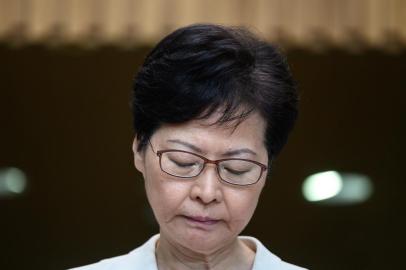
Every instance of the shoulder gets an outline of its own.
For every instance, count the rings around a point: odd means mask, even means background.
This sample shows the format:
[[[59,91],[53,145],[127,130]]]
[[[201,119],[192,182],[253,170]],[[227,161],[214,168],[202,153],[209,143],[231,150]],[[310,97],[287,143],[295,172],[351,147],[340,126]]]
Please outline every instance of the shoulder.
[[[257,239],[253,237],[245,236],[238,237],[252,247],[253,245],[256,250],[256,253],[254,261],[253,270],[264,270],[268,269],[283,270],[305,270],[307,269],[285,262],[277,256],[271,252]]]
[[[138,269],[153,270],[157,270],[157,266],[155,256],[155,246],[156,242],[159,238],[159,235],[155,235],[146,242],[141,246],[132,251],[127,254],[123,255],[102,260],[96,263],[88,265],[70,269],[68,270],[111,270],[118,269],[123,270]],[[138,268],[135,266],[142,266],[142,268]]]

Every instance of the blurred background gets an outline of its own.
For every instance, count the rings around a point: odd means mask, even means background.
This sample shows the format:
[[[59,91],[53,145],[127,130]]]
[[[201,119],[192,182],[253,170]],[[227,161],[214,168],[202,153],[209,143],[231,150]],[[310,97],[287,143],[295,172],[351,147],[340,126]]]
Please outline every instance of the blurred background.
[[[129,104],[132,81],[137,70],[147,53],[160,38],[178,27],[199,22],[207,22],[247,26],[284,50],[301,89],[300,117],[287,146],[274,164],[273,172],[264,191],[255,216],[243,234],[256,236],[272,251],[287,261],[315,270],[320,269],[402,269],[405,240],[405,168],[406,108],[406,1],[397,0],[82,0],[0,0],[0,269],[63,269],[126,253],[146,241],[158,229],[147,203],[140,174],[133,168],[131,148],[133,134]]]

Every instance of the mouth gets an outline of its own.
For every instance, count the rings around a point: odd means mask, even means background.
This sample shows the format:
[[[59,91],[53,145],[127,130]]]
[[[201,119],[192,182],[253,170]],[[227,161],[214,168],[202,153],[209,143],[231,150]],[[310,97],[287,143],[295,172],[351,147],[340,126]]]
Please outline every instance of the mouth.
[[[221,220],[208,217],[200,216],[184,216],[186,215],[182,216],[188,221],[194,224],[199,225],[204,225],[209,226],[217,224]]]

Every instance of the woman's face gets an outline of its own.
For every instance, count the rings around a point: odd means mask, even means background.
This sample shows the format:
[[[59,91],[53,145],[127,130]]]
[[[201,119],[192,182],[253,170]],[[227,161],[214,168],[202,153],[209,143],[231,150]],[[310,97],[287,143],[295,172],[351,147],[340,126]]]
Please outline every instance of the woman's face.
[[[159,159],[149,145],[144,152],[135,152],[135,164],[138,170],[143,174],[147,196],[156,218],[160,226],[161,237],[173,244],[204,254],[209,254],[233,242],[248,223],[254,213],[260,194],[265,182],[266,172],[256,184],[248,186],[235,186],[220,181],[214,164],[207,164],[201,174],[193,178],[188,179],[178,178],[167,174],[160,169]],[[245,158],[267,164],[268,160],[267,152],[264,144],[265,122],[257,113],[253,113],[235,128],[233,124],[211,125],[220,115],[214,114],[207,120],[195,120],[181,124],[165,125],[158,129],[150,139],[154,151],[169,149],[177,149],[192,152],[213,160],[225,158],[227,152],[227,158]],[[132,149],[136,149],[136,141]]]

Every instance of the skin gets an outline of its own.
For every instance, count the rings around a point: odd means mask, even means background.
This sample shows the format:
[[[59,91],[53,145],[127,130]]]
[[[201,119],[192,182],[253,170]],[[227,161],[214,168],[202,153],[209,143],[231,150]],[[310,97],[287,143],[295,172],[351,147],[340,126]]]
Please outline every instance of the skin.
[[[230,185],[221,181],[213,164],[207,164],[205,168],[200,175],[192,179],[183,179],[171,176],[161,171],[158,157],[153,151],[151,146],[140,152],[136,151],[138,142],[134,140],[133,148],[135,166],[143,174],[147,197],[160,227],[160,237],[156,250],[157,263],[160,270],[167,269],[251,269],[255,255],[255,250],[237,237],[248,223],[252,216],[265,183],[266,173],[264,173],[258,183],[250,186],[241,187]],[[233,123],[209,126],[221,116],[216,113],[204,120],[194,120],[180,124],[164,125],[155,132],[150,140],[154,150],[176,149],[188,151],[200,154],[212,160],[228,157],[245,158],[268,164],[268,154],[264,143],[265,121],[259,114],[253,113],[235,128]]]

